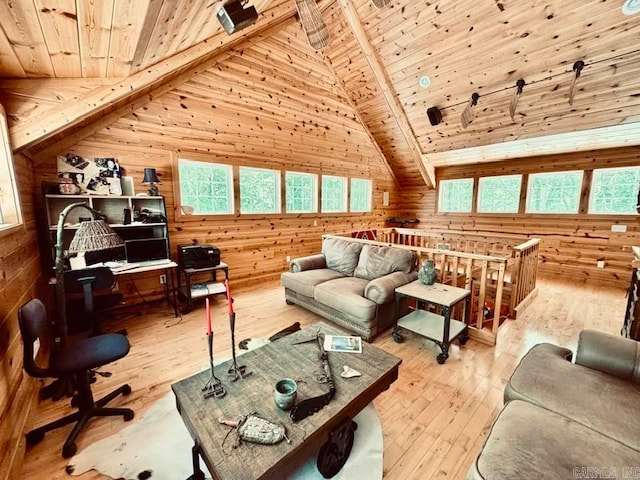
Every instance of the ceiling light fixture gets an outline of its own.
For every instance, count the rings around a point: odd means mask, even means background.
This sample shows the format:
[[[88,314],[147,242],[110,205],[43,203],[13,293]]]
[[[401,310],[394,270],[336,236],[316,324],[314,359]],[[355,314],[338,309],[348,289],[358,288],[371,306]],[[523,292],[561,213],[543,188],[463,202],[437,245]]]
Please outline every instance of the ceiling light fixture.
[[[623,14],[628,15],[632,15],[640,12],[640,0],[626,0],[623,6],[622,5],[622,10]]]
[[[422,76],[419,80],[419,83],[420,87],[425,88],[429,88],[431,85],[431,81],[430,77],[426,76]]]

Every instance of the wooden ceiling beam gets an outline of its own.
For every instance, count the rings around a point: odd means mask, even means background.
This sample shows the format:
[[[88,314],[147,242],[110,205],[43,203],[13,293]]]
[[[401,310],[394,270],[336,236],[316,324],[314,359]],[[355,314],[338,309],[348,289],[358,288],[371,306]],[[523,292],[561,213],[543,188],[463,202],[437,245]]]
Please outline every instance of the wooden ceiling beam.
[[[350,27],[372,71],[378,85],[412,154],[417,167],[427,187],[435,188],[436,183],[434,167],[430,165],[426,158],[423,154],[403,108],[394,91],[392,84],[387,75],[378,56],[369,39],[355,8],[351,0],[337,0]]]
[[[239,34],[229,36],[224,31],[205,41],[141,71],[112,86],[98,88],[79,98],[64,103],[54,110],[48,112],[25,125],[17,125],[11,129],[10,134],[14,152],[29,148],[54,136],[59,136],[73,128],[93,122],[102,116],[113,112],[143,96],[149,99],[157,97],[152,92],[170,82],[174,84],[183,83],[199,71],[206,69],[217,61],[216,57],[247,39],[271,29],[293,16],[296,12],[294,2],[283,0],[274,7],[261,14],[257,22],[244,30]]]

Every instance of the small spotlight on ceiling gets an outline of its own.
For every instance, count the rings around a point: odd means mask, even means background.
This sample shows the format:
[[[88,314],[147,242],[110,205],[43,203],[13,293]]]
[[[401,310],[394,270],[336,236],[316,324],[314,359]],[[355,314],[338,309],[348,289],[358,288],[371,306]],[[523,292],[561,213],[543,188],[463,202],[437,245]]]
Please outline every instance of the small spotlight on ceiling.
[[[429,88],[431,85],[431,81],[430,77],[426,76],[422,76],[419,80],[419,83],[420,87],[425,88]]]
[[[626,0],[623,6],[622,5],[622,10],[623,14],[628,15],[632,15],[640,12],[640,0]]]

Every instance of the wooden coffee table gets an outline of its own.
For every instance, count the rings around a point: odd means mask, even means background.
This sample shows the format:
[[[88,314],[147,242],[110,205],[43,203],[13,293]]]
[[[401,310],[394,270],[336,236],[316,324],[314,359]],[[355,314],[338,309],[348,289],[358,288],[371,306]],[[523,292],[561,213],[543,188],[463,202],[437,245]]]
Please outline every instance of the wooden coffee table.
[[[238,357],[238,363],[246,366],[251,375],[231,383],[226,374],[230,361],[215,367],[216,376],[221,379],[228,392],[225,397],[204,399],[201,389],[210,378],[210,371],[202,372],[173,384],[172,389],[176,397],[177,408],[194,442],[192,453],[195,480],[204,479],[199,463],[198,456],[203,459],[214,479],[225,480],[281,479],[301,465],[310,456],[316,454],[332,433],[347,423],[380,393],[388,388],[397,378],[401,359],[364,342],[362,354],[333,352],[328,355],[337,391],[332,401],[320,411],[294,424],[287,413],[274,405],[273,392],[275,383],[282,378],[292,378],[298,382],[298,401],[317,396],[327,392],[329,387],[316,381],[321,368],[317,341],[293,345],[308,338],[314,338],[318,328],[324,334],[343,335],[347,334],[323,322],[319,322],[311,326]],[[235,433],[228,434],[230,427],[218,423],[217,419],[222,416],[230,420],[251,413],[255,412],[264,418],[285,426],[292,444],[282,442],[276,445],[261,445],[245,443],[234,449]],[[361,377],[346,379],[339,376],[345,364],[362,373]]]

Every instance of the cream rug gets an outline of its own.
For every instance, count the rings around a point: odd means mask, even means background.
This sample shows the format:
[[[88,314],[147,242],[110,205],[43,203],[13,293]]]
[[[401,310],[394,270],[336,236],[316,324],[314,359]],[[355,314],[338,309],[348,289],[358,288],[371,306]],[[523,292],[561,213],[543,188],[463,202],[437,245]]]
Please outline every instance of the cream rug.
[[[193,473],[191,462],[191,450],[193,442],[176,408],[174,394],[170,392],[152,406],[140,420],[135,419],[118,433],[92,444],[70,459],[66,471],[75,476],[80,475],[90,470],[95,470],[114,479],[141,480],[185,480]],[[354,446],[347,462],[340,472],[333,478],[339,480],[371,480],[382,479],[383,469],[383,442],[382,427],[374,405],[370,404],[354,418],[359,427],[355,432]],[[317,470],[315,456],[306,462],[288,480],[323,480],[322,476]],[[209,476],[205,466],[201,460],[201,469]]]

